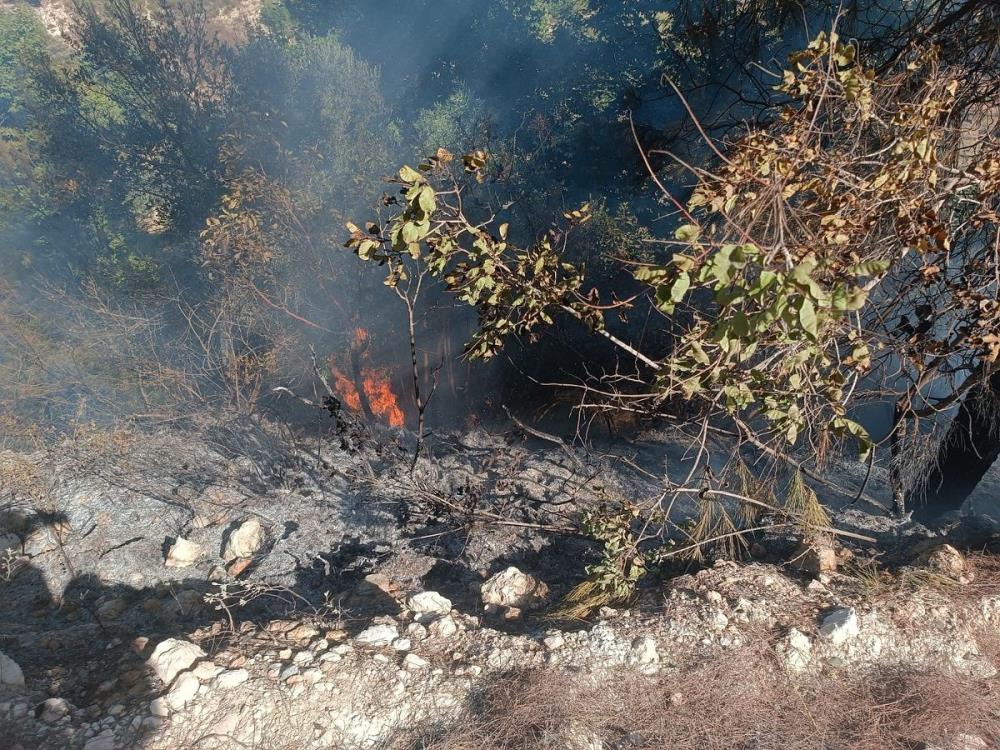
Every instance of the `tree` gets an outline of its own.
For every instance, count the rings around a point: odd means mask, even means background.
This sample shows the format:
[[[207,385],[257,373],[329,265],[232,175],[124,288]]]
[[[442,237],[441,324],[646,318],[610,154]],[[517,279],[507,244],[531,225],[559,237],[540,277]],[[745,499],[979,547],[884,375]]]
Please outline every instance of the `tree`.
[[[890,402],[897,417],[889,438],[897,510],[905,510],[911,465],[940,414],[959,405],[982,376],[994,373],[1000,356],[1000,310],[997,300],[1000,187],[1000,147],[989,107],[970,88],[993,82],[988,73],[944,58],[933,41],[914,46],[879,73],[859,60],[856,46],[823,32],[803,51],[793,54],[776,90],[772,122],[722,142],[709,141],[715,164],[689,167],[698,183],[686,204],[659,185],[684,222],[665,245],[666,262],[635,265],[632,273],[649,291],[628,298],[601,301],[581,269],[560,256],[569,233],[589,219],[589,207],[569,212],[539,239],[519,244],[511,226],[490,210],[473,214],[463,196],[471,184],[444,151],[415,169],[404,167],[395,180],[402,192],[389,217],[352,229],[349,245],[362,259],[387,265],[390,285],[413,274],[412,265],[432,270],[453,294],[479,311],[479,325],[466,352],[475,357],[495,356],[511,335],[533,335],[561,316],[571,316],[614,344],[631,364],[581,385],[585,407],[670,416],[695,428],[703,459],[712,435],[729,439],[727,450],[737,471],[743,457],[730,446],[747,444],[793,470],[802,497],[801,473],[818,474],[837,443],[852,440],[866,459],[872,455],[873,439],[852,414],[863,403]],[[647,303],[674,341],[667,355],[655,353],[611,331],[609,318]],[[474,153],[463,158],[464,174],[482,177],[488,154]],[[799,507],[808,529],[824,527],[824,517],[811,501]],[[659,502],[647,510],[645,527],[669,523]],[[717,496],[723,488],[707,473],[701,491]],[[719,523],[708,518],[704,527],[721,533]]]

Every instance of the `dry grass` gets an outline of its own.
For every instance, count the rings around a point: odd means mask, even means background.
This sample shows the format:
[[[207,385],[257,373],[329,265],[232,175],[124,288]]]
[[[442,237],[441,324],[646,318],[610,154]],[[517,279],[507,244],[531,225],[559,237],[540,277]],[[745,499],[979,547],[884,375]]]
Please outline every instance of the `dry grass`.
[[[849,677],[830,675],[794,682],[769,664],[766,657],[746,653],[672,679],[645,679],[633,673],[608,674],[587,683],[550,671],[512,677],[485,690],[466,722],[415,745],[426,750],[522,750],[552,748],[579,750],[614,747],[684,750],[887,750],[920,747],[923,741],[945,746],[959,734],[977,735],[994,743],[1000,736],[1000,707],[995,684],[937,672],[881,672]]]

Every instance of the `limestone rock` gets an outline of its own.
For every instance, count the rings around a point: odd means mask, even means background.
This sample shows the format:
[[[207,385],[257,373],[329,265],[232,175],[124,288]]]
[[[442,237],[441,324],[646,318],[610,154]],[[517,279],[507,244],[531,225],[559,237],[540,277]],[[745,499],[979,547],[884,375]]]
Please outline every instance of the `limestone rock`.
[[[216,687],[223,689],[231,689],[237,687],[247,681],[250,675],[247,669],[236,669],[226,670],[218,674],[215,678],[214,683]]]
[[[200,683],[197,677],[191,673],[186,673],[179,676],[171,689],[166,696],[166,701],[168,705],[172,710],[177,711],[182,709],[188,704],[192,702],[197,695],[200,687]]]
[[[165,563],[166,567],[184,567],[192,565],[202,557],[203,553],[203,548],[198,544],[181,537],[177,537],[174,543],[168,551]]]
[[[198,646],[188,641],[179,639],[166,639],[157,645],[147,663],[164,683],[170,685],[179,673],[189,670],[199,661],[207,658],[207,654]]]
[[[483,583],[480,590],[483,603],[488,606],[504,608],[513,608],[523,610],[537,608],[543,604],[549,594],[547,584],[532,576],[524,573],[512,566],[501,572],[496,574]]]
[[[257,518],[251,518],[239,524],[241,525],[230,533],[223,550],[223,560],[227,562],[241,558],[249,558],[256,554],[262,547],[265,539],[265,533],[262,525]]]
[[[407,602],[408,608],[413,612],[418,623],[426,623],[449,614],[452,607],[452,602],[437,592],[433,591],[425,591],[412,595]]]
[[[398,636],[398,632],[395,625],[384,623],[386,624],[375,624],[370,626],[356,636],[355,641],[361,644],[371,646],[386,646],[392,643]]]
[[[824,618],[819,631],[821,635],[835,645],[841,645],[860,634],[860,629],[857,614],[853,607],[836,609]]]
[[[38,707],[38,718],[43,722],[50,724],[55,723],[72,712],[72,707],[69,702],[62,698],[54,697],[46,700]]]
[[[812,644],[807,635],[792,627],[784,644],[778,644],[779,655],[783,657],[785,668],[790,672],[801,672],[808,668],[811,661]]]
[[[15,689],[23,689],[25,686],[25,679],[22,671],[19,665],[11,658],[0,652],[0,687]]]

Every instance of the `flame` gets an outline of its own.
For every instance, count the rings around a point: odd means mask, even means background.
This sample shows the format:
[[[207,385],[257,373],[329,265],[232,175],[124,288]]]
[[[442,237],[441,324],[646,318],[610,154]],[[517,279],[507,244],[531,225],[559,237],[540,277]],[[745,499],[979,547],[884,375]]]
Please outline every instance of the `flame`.
[[[391,426],[402,427],[405,423],[405,415],[399,404],[399,400],[392,387],[388,368],[362,364],[360,373],[361,387],[373,414]],[[330,358],[330,368],[333,379],[333,387],[343,404],[353,411],[359,412],[363,409],[361,395],[354,379],[348,376],[336,366],[334,358]],[[353,332],[351,345],[353,353],[365,353],[369,340],[369,334],[365,329],[358,327]]]
[[[373,412],[391,426],[401,428],[404,424],[404,416],[385,370],[365,366],[362,371],[363,387]]]

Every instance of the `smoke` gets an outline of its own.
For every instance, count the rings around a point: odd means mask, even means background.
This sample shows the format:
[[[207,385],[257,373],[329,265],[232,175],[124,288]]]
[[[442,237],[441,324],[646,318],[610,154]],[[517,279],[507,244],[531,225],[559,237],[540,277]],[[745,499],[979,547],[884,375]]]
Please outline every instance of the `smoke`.
[[[239,3],[215,0],[202,15],[185,3],[153,8],[144,0],[108,0],[76,6],[74,28],[59,39],[45,34],[26,5],[0,11],[2,68],[0,99],[4,108],[3,261],[6,278],[18,280],[4,289],[3,401],[10,411],[35,414],[54,389],[60,393],[59,418],[88,412],[100,400],[106,412],[167,414],[171,401],[241,410],[261,403],[287,410],[274,385],[314,395],[317,365],[336,384],[345,405],[394,424],[414,422],[405,310],[375,270],[360,265],[343,247],[344,223],[376,213],[384,176],[442,146],[455,152],[484,147],[495,156],[492,177],[481,198],[528,238],[541,234],[559,214],[590,200],[598,221],[569,251],[600,273],[602,257],[623,253],[648,259],[660,252],[648,239],[671,228],[638,154],[633,126],[644,148],[685,141],[686,110],[660,78],[665,72],[692,90],[691,104],[708,123],[748,112],[739,95],[761,85],[739,56],[780,50],[800,37],[794,22],[762,31],[719,17],[716,32],[693,37],[682,4],[503,0],[413,0],[322,2],[314,0],[266,0],[258,21],[246,18]],[[527,373],[537,380],[573,377],[607,352],[585,345],[575,324],[557,327],[542,356],[514,345],[510,359],[492,367],[465,362],[460,355],[476,318],[433,288],[422,297],[417,312],[418,375],[425,390],[436,383],[431,421],[462,419],[515,398],[522,405]],[[68,386],[64,367],[52,368],[68,356],[85,376],[79,384],[105,380],[114,387]],[[105,356],[92,356],[110,330],[121,344]],[[602,290],[615,291],[628,282],[597,273]],[[669,183],[683,200],[685,181]]]

